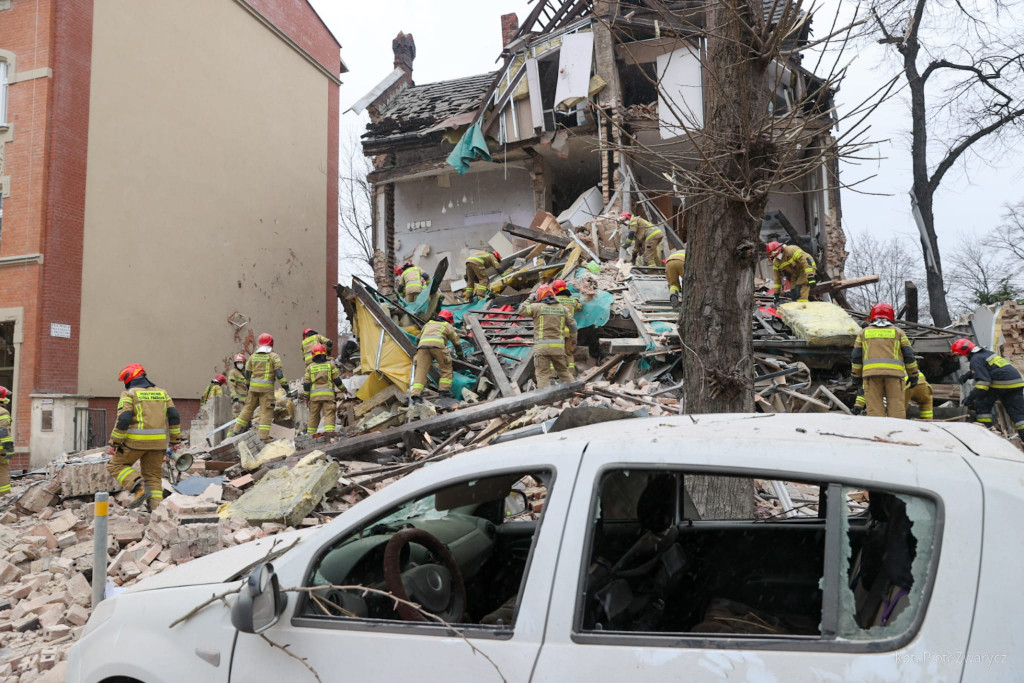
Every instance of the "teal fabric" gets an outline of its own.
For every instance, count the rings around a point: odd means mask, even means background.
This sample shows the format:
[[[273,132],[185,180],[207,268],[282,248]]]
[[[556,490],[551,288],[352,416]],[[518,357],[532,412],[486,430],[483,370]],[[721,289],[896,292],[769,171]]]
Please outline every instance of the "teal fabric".
[[[455,324],[461,326],[464,314],[470,312],[478,311],[489,307],[491,301],[484,299],[479,299],[471,303],[465,304],[442,305],[442,307],[452,312]]]
[[[429,308],[430,302],[430,295],[429,282],[427,287],[424,287],[414,302],[403,302],[403,306],[411,313],[420,317],[421,317],[426,313]]]
[[[611,307],[614,302],[614,296],[611,292],[601,291],[596,294],[594,298],[588,301],[581,299],[583,309],[575,314],[575,319],[579,328],[594,327],[599,327],[607,323],[610,317],[610,313]]]
[[[469,170],[471,160],[482,159],[488,161],[492,160],[484,135],[479,122],[477,122],[467,129],[447,159],[447,163],[453,167],[459,174],[465,174]]]
[[[474,391],[479,378],[474,374],[470,372],[458,371],[453,371],[453,380],[451,389],[453,396],[462,401],[462,389],[467,386],[471,391]]]

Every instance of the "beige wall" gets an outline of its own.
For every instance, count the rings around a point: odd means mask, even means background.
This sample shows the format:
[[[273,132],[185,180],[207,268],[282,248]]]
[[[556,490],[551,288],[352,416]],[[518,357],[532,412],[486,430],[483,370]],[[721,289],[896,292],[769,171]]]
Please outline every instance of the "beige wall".
[[[198,397],[224,359],[239,349],[227,317],[237,310],[252,320],[249,330],[274,334],[290,380],[301,373],[300,334],[305,325],[324,330],[328,79],[232,0],[95,0],[79,375],[79,393],[109,396],[119,394],[116,374],[129,361],[144,364],[153,380],[179,398]]]

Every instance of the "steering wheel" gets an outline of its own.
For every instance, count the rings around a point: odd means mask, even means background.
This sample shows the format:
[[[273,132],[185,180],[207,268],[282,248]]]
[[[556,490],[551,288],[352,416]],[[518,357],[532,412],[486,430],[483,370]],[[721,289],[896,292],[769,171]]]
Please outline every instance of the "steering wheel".
[[[415,528],[408,528],[395,533],[384,548],[383,573],[388,589],[395,597],[420,604],[422,608],[449,623],[461,621],[467,601],[464,581],[459,567],[448,547],[429,532]],[[433,563],[416,566],[404,572],[401,571],[401,555],[408,543],[415,543],[426,548],[436,557],[440,559],[440,564]],[[427,621],[426,617],[410,605],[398,603],[395,609],[401,618],[408,621]]]

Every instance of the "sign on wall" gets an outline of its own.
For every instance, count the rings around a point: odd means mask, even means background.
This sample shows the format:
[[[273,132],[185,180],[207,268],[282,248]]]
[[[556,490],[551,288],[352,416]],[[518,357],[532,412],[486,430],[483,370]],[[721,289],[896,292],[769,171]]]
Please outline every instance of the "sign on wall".
[[[71,325],[67,324],[51,323],[50,326],[50,336],[53,337],[71,339]]]

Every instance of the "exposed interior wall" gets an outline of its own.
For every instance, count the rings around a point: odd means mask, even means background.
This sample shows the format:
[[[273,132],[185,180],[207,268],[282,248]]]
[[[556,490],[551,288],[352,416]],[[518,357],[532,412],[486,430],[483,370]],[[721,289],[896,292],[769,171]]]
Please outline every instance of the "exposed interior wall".
[[[328,151],[328,78],[237,3],[224,0],[182,0],[172,3],[127,3],[116,0],[95,0],[79,381],[79,393],[114,397],[120,390],[115,374],[128,362],[144,363],[152,379],[177,398],[198,397],[210,378],[241,345],[227,319],[236,310],[251,320],[241,333],[274,333],[289,379],[301,372],[300,335],[304,326],[326,330],[325,269]]]
[[[488,241],[507,222],[528,226],[534,214],[533,183],[529,172],[523,168],[510,165],[496,170],[474,171],[462,176],[454,173],[420,178],[395,183],[395,223],[396,259],[400,261],[413,256],[414,251],[420,244],[430,244],[430,252],[426,257],[414,259],[421,266],[431,270],[445,254],[449,257],[449,274],[463,275],[465,250],[490,249]]]
[[[30,468],[41,467],[64,452],[71,451],[75,444],[75,408],[88,406],[88,398],[80,396],[48,395],[32,395],[31,422],[32,442],[31,447]],[[105,440],[108,435],[101,435],[101,439]],[[112,422],[107,424],[112,428]]]

